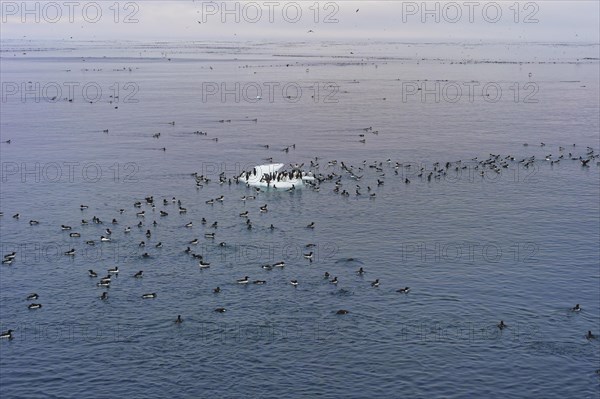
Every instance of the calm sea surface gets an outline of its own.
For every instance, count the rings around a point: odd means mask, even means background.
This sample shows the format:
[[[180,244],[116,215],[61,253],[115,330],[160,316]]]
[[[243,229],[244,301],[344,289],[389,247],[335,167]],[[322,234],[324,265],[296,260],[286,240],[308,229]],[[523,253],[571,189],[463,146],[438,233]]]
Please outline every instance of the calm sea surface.
[[[0,330],[13,329],[13,339],[0,341],[0,388],[3,398],[48,397],[252,397],[275,398],[314,397],[556,397],[597,398],[600,393],[600,342],[584,338],[588,330],[600,336],[600,169],[595,158],[584,168],[577,158],[599,148],[599,45],[396,43],[161,43],[5,41],[1,47],[1,160],[0,227],[2,255],[17,251],[14,263],[0,266]],[[273,162],[298,163],[317,173],[339,175],[348,198],[334,192],[336,179],[323,181],[318,191],[307,187],[290,192],[263,191],[253,200],[240,200],[256,193],[240,184],[218,183],[221,171],[228,179],[271,158]],[[101,278],[115,265],[120,271],[106,290],[86,271],[93,268]],[[497,172],[478,164],[492,155],[507,164]],[[188,245],[211,266],[201,271],[197,260],[183,252]],[[428,173],[451,163],[446,175],[427,180]],[[267,281],[265,285],[235,284],[243,277]],[[260,266],[285,260],[284,269],[264,270]],[[192,172],[212,179],[197,188]],[[337,286],[323,278],[325,271],[339,278]],[[112,229],[111,242],[99,243],[107,228]],[[520,160],[534,156],[536,160],[527,168]],[[247,209],[253,228],[239,214]],[[42,303],[42,309],[28,310],[30,302]],[[141,299],[143,293],[157,293],[156,299]],[[174,196],[188,212],[179,214]],[[340,167],[352,167],[358,181]],[[584,310],[578,313],[569,311],[578,302]],[[36,292],[40,299],[28,302],[27,295]],[[224,202],[204,203],[223,194]],[[501,319],[509,326],[501,331],[496,326]],[[144,201],[154,195],[155,209]],[[395,292],[408,285],[410,294]],[[73,247],[76,256],[62,254]],[[313,251],[312,262],[302,255]],[[143,269],[142,279],[131,277]],[[91,223],[96,215],[104,224]]]

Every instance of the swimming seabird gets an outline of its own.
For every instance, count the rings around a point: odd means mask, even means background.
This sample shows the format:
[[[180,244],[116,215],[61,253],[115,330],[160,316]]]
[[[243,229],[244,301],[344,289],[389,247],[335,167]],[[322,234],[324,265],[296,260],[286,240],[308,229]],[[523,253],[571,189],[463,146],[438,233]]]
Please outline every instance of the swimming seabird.
[[[410,291],[410,287],[403,287],[405,288],[401,288],[397,290],[396,291],[396,292],[403,293],[408,293]]]
[[[30,293],[32,294],[28,295],[26,299],[29,300],[35,300],[39,298],[39,295],[36,293]]]
[[[65,255],[74,256],[75,254],[75,249],[70,249],[72,250],[67,251],[64,253]]]
[[[108,298],[108,294],[107,292],[103,292],[100,298],[102,300],[107,300]]]
[[[113,267],[115,268],[108,269],[108,273],[111,274],[118,274],[119,272],[118,266]]]
[[[178,315],[176,320],[175,321],[176,324],[181,324],[183,322],[183,318],[182,320],[181,315]]]
[[[213,311],[217,312],[222,313],[226,312],[226,309],[221,307],[217,308]]]
[[[574,306],[571,310],[574,312],[578,312],[582,310],[581,309],[580,304],[576,304],[575,307]]]
[[[143,294],[142,297],[144,299],[152,299],[157,297],[157,294],[155,293],[145,293],[147,294]]]
[[[13,339],[13,335],[12,337],[13,330],[10,329],[5,332],[2,332],[0,335],[0,339]]]
[[[380,283],[379,284],[379,279],[377,279],[371,283],[371,286],[377,288],[375,287],[379,287]]]
[[[89,276],[92,277],[98,277],[97,273],[91,269],[89,269],[88,272]]]
[[[336,314],[340,315],[344,315],[349,313],[349,311],[347,310],[341,309],[337,311]]]
[[[29,305],[28,304],[28,309],[38,309],[42,307],[42,304],[37,303],[33,303]]]
[[[249,282],[248,277],[249,276],[246,276],[242,279],[238,279],[237,282],[239,284],[247,284]]]
[[[507,327],[507,326],[503,321],[502,319],[499,324],[496,326],[501,330]]]
[[[292,285],[295,287],[298,286],[298,281],[296,280],[291,280],[290,283]]]
[[[142,270],[138,271],[137,273],[135,273],[133,277],[136,278],[142,278],[143,276],[143,271]]]
[[[213,289],[213,293],[220,293],[221,290],[220,287],[217,287]]]
[[[586,337],[589,340],[598,338],[593,334],[592,334],[591,330],[587,332]]]

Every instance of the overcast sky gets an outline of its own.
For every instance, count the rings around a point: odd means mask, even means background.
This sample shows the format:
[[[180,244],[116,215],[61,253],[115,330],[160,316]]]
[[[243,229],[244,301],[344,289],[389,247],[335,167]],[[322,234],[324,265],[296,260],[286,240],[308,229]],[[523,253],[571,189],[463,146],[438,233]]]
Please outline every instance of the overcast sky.
[[[301,0],[291,1],[274,0],[244,1],[115,1],[2,1],[1,6],[1,38],[100,40],[128,39],[133,40],[268,40],[278,41],[381,39],[400,41],[415,40],[450,41],[525,41],[598,43],[600,26],[600,1],[558,1],[552,0],[520,1],[515,8],[515,1],[429,1],[424,8],[422,1],[376,1],[372,0],[332,1]]]

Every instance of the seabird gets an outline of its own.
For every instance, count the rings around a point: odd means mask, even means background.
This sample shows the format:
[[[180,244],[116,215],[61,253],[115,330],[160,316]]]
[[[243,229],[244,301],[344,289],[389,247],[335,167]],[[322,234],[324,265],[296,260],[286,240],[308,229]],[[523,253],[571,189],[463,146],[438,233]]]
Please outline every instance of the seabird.
[[[379,287],[380,283],[379,284],[379,279],[377,279],[371,283],[371,286],[377,288],[375,287]]]
[[[0,339],[13,339],[12,332],[14,331],[10,329],[9,330],[0,334]]]
[[[246,276],[242,279],[238,279],[237,282],[239,284],[247,284],[249,282],[248,277],[249,276]]]
[[[142,297],[144,299],[150,299],[158,297],[156,293],[145,293],[147,294],[143,294]]]
[[[42,307],[42,304],[37,303],[33,303],[29,305],[28,304],[28,309],[38,309]]]

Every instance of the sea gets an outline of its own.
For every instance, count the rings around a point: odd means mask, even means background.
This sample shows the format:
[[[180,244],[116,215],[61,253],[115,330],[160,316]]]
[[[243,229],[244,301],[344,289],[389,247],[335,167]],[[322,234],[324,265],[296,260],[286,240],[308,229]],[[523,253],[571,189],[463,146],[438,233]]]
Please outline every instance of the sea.
[[[58,41],[2,40],[0,241],[3,256],[16,252],[13,262],[0,264],[0,330],[12,330],[12,339],[0,339],[0,389],[2,398],[94,398],[135,397],[306,398],[434,397],[457,398],[597,398],[600,394],[600,339],[586,339],[588,331],[600,337],[600,52],[598,43],[336,41],[316,42],[251,41]],[[316,184],[290,190],[256,190],[235,180],[256,165],[282,162],[288,171],[297,166],[319,178]],[[109,289],[96,284],[116,266]],[[187,247],[211,266],[199,268],[199,259],[185,252]],[[283,261],[286,267],[262,268]],[[249,285],[236,282],[248,275]]]

